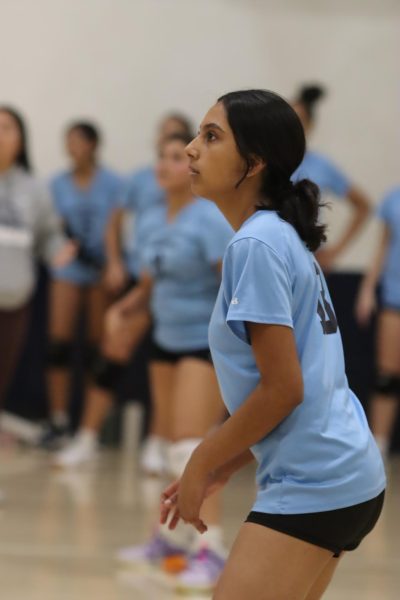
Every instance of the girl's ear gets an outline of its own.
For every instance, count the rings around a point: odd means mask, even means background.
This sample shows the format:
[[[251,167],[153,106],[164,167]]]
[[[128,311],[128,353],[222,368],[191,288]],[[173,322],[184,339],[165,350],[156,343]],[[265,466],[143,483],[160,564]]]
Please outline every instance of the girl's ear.
[[[246,176],[248,179],[248,177],[252,177],[258,174],[264,169],[265,169],[266,165],[265,161],[261,159],[262,158],[256,156],[252,156],[249,170]]]

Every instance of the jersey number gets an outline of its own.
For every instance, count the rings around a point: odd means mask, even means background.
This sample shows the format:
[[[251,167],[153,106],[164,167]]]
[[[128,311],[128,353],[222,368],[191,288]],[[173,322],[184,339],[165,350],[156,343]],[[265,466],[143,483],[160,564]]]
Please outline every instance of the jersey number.
[[[316,263],[315,265],[316,273],[320,283],[320,297],[318,300],[318,304],[317,311],[321,321],[322,330],[325,335],[333,334],[337,332],[338,326],[336,316],[332,306],[328,301],[326,297],[325,289],[323,280],[321,276],[321,273]]]

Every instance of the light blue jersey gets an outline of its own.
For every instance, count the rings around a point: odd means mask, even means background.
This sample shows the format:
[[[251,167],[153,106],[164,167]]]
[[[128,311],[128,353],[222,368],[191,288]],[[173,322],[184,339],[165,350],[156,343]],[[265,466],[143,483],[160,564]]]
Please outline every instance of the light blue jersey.
[[[303,402],[269,434],[252,448],[258,464],[257,480],[258,494],[253,510],[268,513],[293,514],[327,511],[357,504],[375,498],[385,487],[385,475],[381,457],[370,430],[361,404],[349,388],[345,372],[342,344],[330,298],[322,272],[292,226],[281,220],[275,212],[257,211],[234,236],[228,247],[224,258],[222,282],[210,325],[209,338],[212,355],[224,401],[231,414],[246,400],[259,383],[260,377],[246,331],[246,322],[282,325],[293,329],[304,382]]]
[[[165,205],[165,194],[158,184],[153,167],[146,167],[134,173],[128,179],[125,184],[122,196],[122,207],[132,212],[133,218],[132,229],[126,254],[126,261],[128,270],[133,277],[138,278],[140,274],[140,254],[142,249],[146,243],[150,232],[157,226],[158,211],[152,211],[153,208]],[[154,215],[155,220],[152,225],[150,218]]]
[[[381,277],[381,285],[382,301],[384,306],[394,308],[400,310],[400,187],[394,189],[386,195],[377,212],[378,217],[386,224],[390,231],[390,240],[383,271]]]
[[[320,189],[322,194],[330,193],[340,198],[346,197],[351,186],[347,176],[342,173],[342,171],[327,158],[319,153],[307,151],[301,164],[293,174],[291,179],[295,182],[305,178],[310,180],[317,184]]]
[[[99,166],[89,187],[85,189],[80,188],[76,185],[71,172],[64,172],[54,178],[51,183],[51,189],[55,207],[65,226],[90,258],[93,264],[88,264],[78,259],[60,269],[53,270],[53,276],[58,279],[64,279],[80,285],[88,285],[96,283],[100,276],[101,267],[105,260],[105,234],[108,221],[113,210],[118,207],[121,191],[121,179],[114,172]]]
[[[155,281],[152,296],[152,310],[154,321],[154,339],[163,349],[174,352],[181,352],[208,348],[208,325],[218,291],[220,280],[217,264],[221,261],[228,242],[233,234],[233,230],[212,202],[198,198],[182,209],[171,223],[166,221],[166,206],[164,210],[164,225],[157,228],[143,249],[143,265],[152,275]],[[160,213],[153,218],[160,218]]]

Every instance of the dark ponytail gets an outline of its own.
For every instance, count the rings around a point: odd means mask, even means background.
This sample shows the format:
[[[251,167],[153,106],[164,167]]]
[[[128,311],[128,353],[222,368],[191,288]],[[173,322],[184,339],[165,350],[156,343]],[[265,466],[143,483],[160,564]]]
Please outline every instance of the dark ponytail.
[[[293,184],[290,178],[302,161],[305,151],[305,139],[303,127],[296,113],[288,103],[275,93],[264,90],[250,90],[229,93],[221,97],[218,101],[223,103],[239,152],[246,163],[246,170],[237,184],[238,188],[246,177],[256,159],[262,160],[265,164],[260,192],[261,202],[255,208],[265,210],[274,210],[284,220],[291,224],[296,230],[299,236],[311,251],[315,251],[325,239],[325,226],[319,223],[320,196],[318,186],[306,179]]]
[[[22,116],[18,111],[13,108],[9,106],[0,106],[0,112],[6,113],[12,118],[16,125],[19,131],[20,139],[20,149],[15,159],[14,163],[23,169],[28,172],[32,172],[31,162],[29,157],[28,146],[28,138],[26,126],[25,122]]]

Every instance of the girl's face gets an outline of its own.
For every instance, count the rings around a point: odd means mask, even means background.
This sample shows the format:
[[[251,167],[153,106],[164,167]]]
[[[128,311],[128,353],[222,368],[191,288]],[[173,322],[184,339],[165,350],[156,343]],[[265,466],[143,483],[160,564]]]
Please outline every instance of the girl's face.
[[[5,111],[0,111],[0,164],[6,166],[12,166],[16,159],[21,149],[21,134],[17,124],[12,116]]]
[[[66,141],[66,150],[68,155],[72,160],[73,163],[78,166],[83,164],[87,164],[95,161],[96,151],[96,144],[86,139],[78,129],[67,132]]]
[[[190,161],[189,169],[192,183],[192,191],[197,195],[217,201],[223,196],[232,192],[238,182],[242,177],[246,169],[246,163],[239,153],[233,133],[229,125],[223,103],[217,103],[208,112],[201,123],[198,135],[186,148]]]
[[[173,140],[162,144],[156,169],[157,178],[160,186],[168,192],[180,191],[186,189],[190,190],[189,159],[185,151],[185,144],[179,140]]]
[[[169,137],[175,134],[184,134],[185,130],[184,126],[181,122],[176,119],[172,117],[168,117],[162,121],[158,129],[157,142],[156,144],[158,149],[160,150],[165,140]]]

